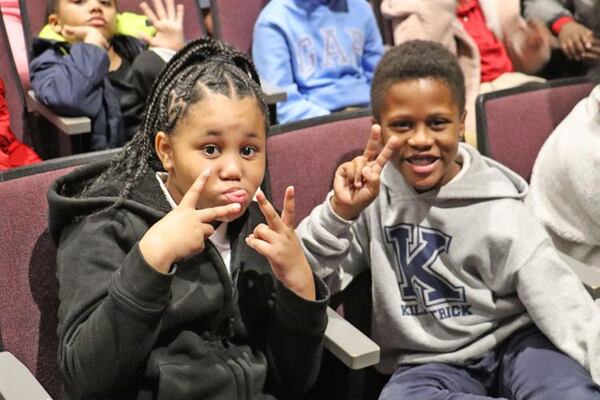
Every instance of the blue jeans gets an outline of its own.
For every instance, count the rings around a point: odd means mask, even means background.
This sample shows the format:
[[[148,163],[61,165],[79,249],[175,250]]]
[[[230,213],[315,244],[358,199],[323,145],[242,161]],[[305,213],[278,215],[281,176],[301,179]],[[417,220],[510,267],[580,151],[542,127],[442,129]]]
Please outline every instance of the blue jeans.
[[[600,387],[593,382],[589,373],[575,361],[560,351],[534,326],[518,332],[498,346],[495,350],[488,353],[480,360],[470,365],[460,366],[437,363],[403,366],[396,370],[384,388],[379,398],[381,400],[469,400],[498,399],[533,400],[575,400],[600,399]]]

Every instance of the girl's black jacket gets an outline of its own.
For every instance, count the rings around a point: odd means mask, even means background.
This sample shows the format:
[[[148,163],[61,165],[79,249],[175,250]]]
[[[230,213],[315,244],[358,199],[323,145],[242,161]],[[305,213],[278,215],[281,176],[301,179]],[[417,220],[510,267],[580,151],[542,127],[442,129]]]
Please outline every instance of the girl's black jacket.
[[[59,362],[65,381],[65,399],[274,399],[293,399],[301,397],[314,381],[318,371],[325,327],[328,290],[316,276],[317,301],[307,301],[297,296],[274,278],[267,260],[245,244],[245,238],[264,218],[254,202],[240,218],[229,224],[227,233],[232,243],[231,277],[216,249],[208,240],[204,251],[177,264],[169,274],[161,274],[148,265],[141,255],[138,243],[147,230],[170,210],[153,171],[149,171],[120,206],[112,208],[122,187],[122,182],[111,182],[87,197],[79,197],[80,189],[107,168],[108,162],[86,166],[57,180],[48,191],[50,232],[58,245],[59,315]]]

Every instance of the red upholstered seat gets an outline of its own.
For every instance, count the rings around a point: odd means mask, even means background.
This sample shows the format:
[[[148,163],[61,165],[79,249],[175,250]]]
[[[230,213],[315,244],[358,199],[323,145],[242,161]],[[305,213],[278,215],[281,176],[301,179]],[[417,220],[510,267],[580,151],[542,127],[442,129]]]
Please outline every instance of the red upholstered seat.
[[[589,94],[593,86],[590,82],[583,78],[570,79],[551,81],[541,84],[536,84],[480,95],[477,100],[476,110],[478,141],[478,147],[480,152],[498,161],[512,169],[524,178],[529,180],[535,159],[542,145],[555,128],[566,116],[570,112],[577,102]]]
[[[217,38],[226,42],[247,54],[251,54],[252,38],[254,25],[262,9],[269,0],[211,0],[210,2],[214,28],[214,33]]]
[[[267,141],[268,167],[271,193],[275,207],[282,210],[285,188],[290,185],[295,186],[296,202],[296,223],[300,222],[317,205],[323,202],[327,193],[331,190],[335,171],[338,165],[362,153],[370,133],[371,122],[369,110],[360,112],[342,113],[302,121],[276,127]]]
[[[0,173],[0,257],[0,330],[5,350],[10,352],[30,370],[54,400],[62,399],[62,384],[57,364],[57,338],[56,334],[58,301],[58,282],[55,275],[56,261],[56,248],[48,233],[46,192],[51,183],[57,178],[70,171],[77,165],[92,161],[111,158],[117,150],[110,150],[48,161]]]

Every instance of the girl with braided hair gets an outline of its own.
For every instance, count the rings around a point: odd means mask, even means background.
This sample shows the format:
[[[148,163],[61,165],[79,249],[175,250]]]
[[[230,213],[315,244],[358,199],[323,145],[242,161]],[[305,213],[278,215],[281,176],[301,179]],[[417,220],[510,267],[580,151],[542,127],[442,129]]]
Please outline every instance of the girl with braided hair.
[[[301,397],[316,376],[326,321],[327,289],[311,271],[292,228],[294,217],[294,189],[287,188],[282,215],[278,215],[259,188],[264,176],[268,114],[254,66],[247,56],[212,39],[200,39],[185,46],[165,67],[153,87],[142,126],[130,143],[111,162],[88,165],[58,180],[49,191],[50,229],[58,245],[59,311],[59,361],[63,374],[67,399],[292,399]]]

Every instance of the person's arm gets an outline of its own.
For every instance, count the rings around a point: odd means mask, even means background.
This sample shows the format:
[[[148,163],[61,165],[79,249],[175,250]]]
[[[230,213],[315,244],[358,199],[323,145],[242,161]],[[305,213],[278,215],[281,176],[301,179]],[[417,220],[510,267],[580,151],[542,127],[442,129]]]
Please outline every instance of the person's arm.
[[[555,346],[579,363],[589,371],[596,382],[600,382],[600,306],[594,302],[579,278],[560,257],[543,228],[524,207],[517,207],[509,217],[514,221],[514,242],[508,247],[506,262],[514,272],[509,280],[516,290],[517,294],[533,321]],[[498,270],[503,271],[502,266],[496,266]]]
[[[240,207],[237,203],[197,210],[198,199],[212,171],[208,168],[197,178],[176,207],[144,232],[139,231],[146,223],[133,213],[121,210],[106,211],[86,218],[62,233],[57,258],[60,286],[59,335],[59,358],[66,384],[78,393],[78,398],[111,398],[136,385],[137,380],[145,371],[148,358],[159,333],[162,316],[170,301],[173,267],[176,263],[202,251],[207,237],[215,231],[211,221],[237,213]]]
[[[287,94],[287,101],[277,103],[277,112],[278,122],[282,123],[329,114],[330,111],[310,101],[300,92],[297,84],[293,79],[299,71],[293,71],[292,52],[289,48],[283,32],[276,26],[268,22],[263,22],[259,20],[254,29],[252,49],[252,55],[258,72],[261,78],[272,83],[284,90]]]
[[[394,42],[397,45],[406,41],[416,39],[435,41],[441,43],[451,51],[455,53],[455,46],[452,25],[456,18],[455,14],[456,0],[438,0],[434,1],[416,0],[383,0],[381,4],[382,15],[391,21],[393,30]]]
[[[529,74],[533,74],[541,70],[550,58],[551,52],[551,45],[552,35],[548,28],[543,24],[537,21],[530,21],[526,22],[520,17],[504,29],[504,43],[510,58],[517,71]]]
[[[160,273],[146,263],[135,240],[137,233],[124,212],[114,212],[89,218],[69,228],[62,234],[57,256],[60,291],[59,330],[59,353],[60,365],[66,384],[83,398],[105,397],[136,382],[144,371],[145,364],[159,332],[161,319],[169,301],[172,275]]]
[[[569,17],[573,19],[574,2],[571,0],[524,0],[523,5],[523,12],[526,19],[531,20],[538,20],[549,26],[555,21],[562,17]]]
[[[273,295],[275,300],[266,337],[265,354],[268,362],[269,370],[266,388],[281,399],[301,399],[306,392],[314,383],[318,374],[323,346],[324,333],[327,325],[327,316],[326,311],[329,298],[329,291],[322,281],[313,274],[312,279],[315,286],[315,300],[307,300],[299,296],[278,280]]]
[[[91,118],[95,117],[102,106],[102,93],[99,89],[109,70],[110,61],[105,50],[99,46],[80,42],[72,44],[69,54],[62,55],[52,48],[47,49],[32,61],[30,66],[31,82],[32,87],[38,100],[58,114],[65,116],[86,116]]]
[[[280,216],[262,192],[256,193],[256,199],[265,222],[257,225],[252,232],[245,240],[247,245],[268,259],[275,281],[273,292],[268,296],[272,299],[271,316],[267,323],[265,350],[269,368],[267,387],[267,391],[272,391],[278,398],[293,399],[300,399],[315,381],[319,368],[319,362],[323,345],[323,337],[327,322],[326,311],[329,293],[322,281],[313,274],[293,228],[295,217],[295,196],[293,187],[288,187],[285,192],[283,210]]]
[[[326,281],[328,286],[333,293],[342,289],[355,277],[368,267],[367,256],[362,241],[366,240],[367,231],[364,220],[360,217],[356,220],[345,220],[334,212],[331,205],[332,191],[322,204],[316,207],[309,216],[302,220],[296,229],[297,234],[301,242],[307,258],[315,274]]]
[[[312,267],[321,278],[328,277],[328,285],[334,290],[338,290],[367,266],[369,255],[364,253],[368,248],[369,233],[362,212],[379,196],[381,171],[398,146],[397,138],[393,137],[386,142],[383,148],[379,153],[381,130],[380,125],[374,124],[363,154],[339,166],[334,177],[333,192],[327,198],[325,203],[315,208],[310,215],[301,222],[297,229],[297,233]]]

